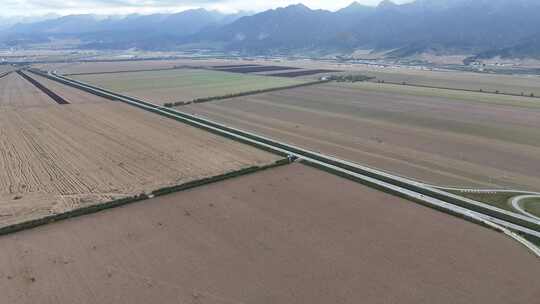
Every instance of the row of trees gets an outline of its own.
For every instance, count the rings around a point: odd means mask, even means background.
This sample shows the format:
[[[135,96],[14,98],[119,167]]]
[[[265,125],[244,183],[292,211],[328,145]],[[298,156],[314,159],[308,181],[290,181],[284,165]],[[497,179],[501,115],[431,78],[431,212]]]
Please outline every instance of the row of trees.
[[[169,102],[164,104],[165,107],[171,107],[180,106],[192,103],[200,103],[212,101],[217,100],[226,99],[251,95],[265,93],[280,90],[289,89],[307,86],[319,84],[328,82],[331,80],[317,80],[319,81],[308,82],[289,86],[264,89],[242,92],[238,93],[234,93],[218,96],[199,98],[189,101]]]
[[[324,78],[330,81],[345,82],[359,82],[368,81],[376,78],[360,74],[350,74],[346,75],[332,75]]]

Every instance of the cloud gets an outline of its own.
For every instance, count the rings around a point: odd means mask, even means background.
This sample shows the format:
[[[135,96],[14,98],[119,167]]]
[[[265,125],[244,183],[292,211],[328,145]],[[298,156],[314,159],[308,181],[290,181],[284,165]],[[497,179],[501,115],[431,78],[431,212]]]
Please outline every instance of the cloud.
[[[341,8],[349,4],[354,0],[275,0],[271,1],[267,0],[2,0],[2,8],[0,15],[8,16],[19,15],[40,15],[52,13],[61,15],[89,13],[100,14],[120,14],[141,13],[174,12],[201,7],[209,9],[216,9],[226,12],[233,12],[241,10],[248,11],[257,11],[294,4],[301,2],[312,8],[318,8],[334,10]],[[358,2],[369,5],[375,5],[382,0],[357,0]],[[399,0],[395,2],[404,2],[408,0]]]

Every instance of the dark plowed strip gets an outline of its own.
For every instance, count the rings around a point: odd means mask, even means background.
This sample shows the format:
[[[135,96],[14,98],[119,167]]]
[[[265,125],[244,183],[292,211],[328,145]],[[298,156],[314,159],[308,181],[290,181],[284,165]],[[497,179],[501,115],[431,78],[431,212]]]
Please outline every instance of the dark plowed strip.
[[[298,70],[299,68],[294,67],[272,66],[254,66],[252,67],[246,67],[230,68],[226,68],[218,69],[221,71],[237,73],[251,73],[264,72],[277,71],[294,70]]]
[[[262,65],[254,64],[239,64],[235,65],[223,65],[213,66],[211,67],[217,69],[230,68],[234,68],[249,67],[253,67],[260,66]]]
[[[9,72],[5,72],[7,73],[0,74],[0,79],[5,77],[11,73],[11,71]]]
[[[299,71],[287,72],[281,73],[271,74],[268,76],[283,77],[289,77],[291,78],[303,76],[307,76],[319,74],[324,73],[331,73],[340,72],[342,71],[334,70],[317,69],[315,70],[307,70]]]
[[[70,104],[70,103],[44,86],[40,83],[35,80],[24,73],[20,71],[17,71],[17,73],[32,84],[59,104]]]
[[[170,68],[166,68],[146,69],[126,70],[111,71],[95,72],[72,73],[66,74],[62,74],[65,76],[74,76],[93,75],[108,74],[129,73],[144,72],[163,71],[179,69],[178,67],[172,67]]]

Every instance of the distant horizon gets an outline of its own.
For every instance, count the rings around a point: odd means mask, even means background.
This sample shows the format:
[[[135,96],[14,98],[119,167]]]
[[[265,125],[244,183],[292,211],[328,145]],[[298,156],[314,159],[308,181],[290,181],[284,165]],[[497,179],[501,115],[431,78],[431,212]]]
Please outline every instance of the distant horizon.
[[[304,1],[292,0],[265,1],[229,0],[189,0],[185,1],[165,0],[158,0],[152,5],[145,5],[143,0],[128,1],[124,0],[111,1],[107,0],[82,0],[66,5],[63,0],[35,0],[30,2],[15,0],[9,0],[3,6],[0,18],[6,19],[21,18],[37,18],[49,15],[62,16],[88,14],[102,16],[124,15],[139,14],[143,15],[163,13],[167,14],[178,13],[189,10],[200,8],[229,14],[241,12],[258,13],[267,10],[297,4],[303,4],[312,9],[321,9],[335,11],[346,7],[355,2],[370,6],[376,6],[384,0],[308,0]],[[412,3],[416,0],[390,0],[397,4]]]

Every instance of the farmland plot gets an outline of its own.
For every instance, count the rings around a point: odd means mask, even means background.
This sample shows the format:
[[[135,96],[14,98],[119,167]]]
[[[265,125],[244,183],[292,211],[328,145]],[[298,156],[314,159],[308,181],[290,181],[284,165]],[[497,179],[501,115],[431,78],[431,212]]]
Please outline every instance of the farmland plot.
[[[235,142],[123,104],[107,103],[21,108],[0,108],[0,226],[76,209],[80,207],[138,194],[203,178],[218,175],[248,167],[273,163],[278,157]]]
[[[7,304],[41,303],[136,304],[159,303],[288,303],[294,304],[423,303],[461,304],[478,303],[504,304],[511,303],[534,303],[538,298],[538,286],[534,283],[540,275],[540,262],[522,246],[505,235],[312,168],[295,164],[232,179],[153,199],[145,203],[114,209],[0,238],[0,293]]]
[[[206,70],[176,69],[178,70],[121,73],[113,74],[87,75],[72,76],[75,79],[112,90],[116,92],[144,99],[161,104],[172,102],[191,101],[198,98],[213,97],[265,89],[288,86],[304,83],[306,81],[300,80],[240,74]]]
[[[478,73],[458,71],[435,71],[397,67],[388,67],[384,68],[361,65],[341,65],[329,64],[323,66],[330,68],[334,67],[340,69],[364,74],[368,76],[376,77],[379,80],[389,82],[400,83],[405,82],[406,84],[438,87],[456,89],[462,89],[489,92],[495,92],[515,94],[519,94],[524,93],[525,95],[534,94],[540,97],[540,77],[536,76],[518,75],[509,75]]]
[[[13,71],[16,69],[16,68],[10,65],[0,65],[0,75],[1,75],[8,72]]]
[[[179,62],[173,61],[159,60],[161,61],[132,61],[110,62],[85,62],[63,63],[33,65],[34,67],[46,70],[56,71],[57,73],[64,74],[93,73],[106,73],[120,71],[124,71],[148,69],[154,69],[173,68]]]
[[[292,70],[296,70],[300,69],[295,67],[277,66],[244,66],[242,67],[235,67],[223,68],[219,68],[219,70],[227,72],[238,73],[245,73],[249,74],[250,73],[271,72],[276,72]]]
[[[200,115],[234,126],[363,164],[434,184],[467,187],[499,187],[538,191],[540,186],[540,106],[535,99],[522,98],[516,104],[511,100],[505,103],[486,101],[459,100],[428,96],[419,96],[363,90],[353,85],[328,85],[295,89],[202,104],[189,105],[181,110]]]
[[[75,88],[65,85],[59,83],[42,76],[37,75],[33,73],[26,73],[31,77],[64,99],[71,104],[89,103],[104,102],[111,102],[108,100],[97,96]]]
[[[467,101],[474,103],[472,104],[479,103],[491,104],[493,105],[535,107],[540,108],[540,99],[531,99],[525,96],[525,98],[520,96],[511,96],[500,94],[488,94],[484,92],[477,92],[443,89],[424,87],[418,87],[405,85],[384,83],[364,82],[356,82],[358,83],[351,84],[341,83],[340,86],[357,88],[366,91],[382,93],[428,97],[451,99],[464,102]]]
[[[105,73],[121,71],[130,71],[156,69],[169,69],[174,67],[187,65],[213,67],[211,66],[230,63],[232,61],[227,61],[215,59],[201,60],[180,59],[178,60],[138,60],[126,61],[104,62],[81,62],[67,63],[37,64],[34,67],[47,70],[54,70],[61,74],[95,73]]]
[[[42,106],[57,104],[52,99],[22,77],[16,73],[11,73],[0,80],[0,108],[8,106],[11,107],[19,107]]]
[[[267,74],[267,75],[271,76],[280,77],[289,77],[293,78],[298,77],[302,77],[315,75],[322,74],[335,73],[340,72],[342,71],[335,70],[315,69],[311,70],[302,70],[290,72],[283,72]]]

